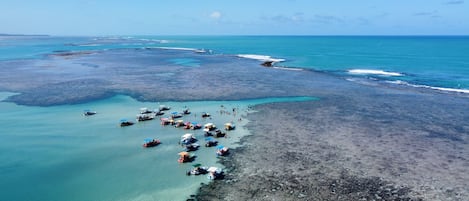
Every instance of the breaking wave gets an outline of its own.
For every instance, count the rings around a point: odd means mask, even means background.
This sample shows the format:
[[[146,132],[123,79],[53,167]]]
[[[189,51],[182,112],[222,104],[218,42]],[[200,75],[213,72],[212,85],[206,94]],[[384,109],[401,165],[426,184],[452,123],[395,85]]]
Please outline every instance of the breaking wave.
[[[247,54],[238,54],[237,56],[241,58],[244,58],[257,60],[265,62],[266,61],[270,61],[275,63],[280,62],[286,61],[284,60],[286,59],[274,58],[270,57],[272,56],[263,55]]]
[[[404,81],[398,80],[394,81],[385,81],[388,83],[402,85],[414,87],[419,88],[423,88],[435,90],[450,92],[455,92],[460,93],[469,94],[469,89],[459,89],[455,88],[437,87],[424,85],[412,84]]]
[[[178,50],[187,51],[191,51],[199,53],[204,53],[207,51],[204,49],[189,48],[179,47],[154,47],[158,49],[171,50]]]
[[[389,76],[403,76],[403,74],[402,73],[394,72],[389,72],[381,70],[367,69],[350,69],[352,70],[348,70],[349,75],[350,74],[361,75],[372,75]]]

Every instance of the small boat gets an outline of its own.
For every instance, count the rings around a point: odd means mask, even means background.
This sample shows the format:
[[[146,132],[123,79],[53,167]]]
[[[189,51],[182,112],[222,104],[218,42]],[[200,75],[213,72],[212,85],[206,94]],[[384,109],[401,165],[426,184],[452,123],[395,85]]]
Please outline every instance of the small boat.
[[[140,114],[149,114],[153,112],[148,109],[149,108],[144,107],[142,108],[140,108]]]
[[[85,116],[89,116],[97,114],[97,112],[96,111],[84,110],[83,115]]]
[[[178,120],[176,121],[175,122],[174,128],[175,127],[181,127],[185,126],[185,124],[183,120]]]
[[[204,131],[207,131],[205,132],[210,131],[211,131],[216,129],[216,125],[212,123],[208,123],[204,125]]]
[[[171,113],[171,118],[175,119],[176,118],[180,118],[184,115],[182,113],[174,112]]]
[[[143,114],[141,114],[137,115],[136,121],[141,122],[139,121],[144,121],[153,120],[154,118],[154,116],[147,113]]]
[[[213,180],[218,179],[222,179],[224,177],[224,173],[222,169],[217,167],[211,167],[207,169],[207,171],[209,175],[207,177],[208,179]]]
[[[193,165],[194,168],[189,171],[186,173],[188,176],[192,175],[196,175],[207,174],[208,172],[208,168],[206,167],[202,167],[201,164],[198,163]]]
[[[159,145],[161,142],[159,140],[155,139],[152,139],[148,138],[144,140],[143,148],[144,147],[151,147]]]
[[[226,135],[227,134],[221,131],[222,130],[217,129],[215,132],[215,133],[214,137],[218,137],[217,138],[221,137],[225,137]]]
[[[171,108],[167,106],[163,105],[160,105],[159,108],[160,111],[170,110]]]
[[[196,142],[197,140],[194,136],[193,134],[188,133],[186,134],[185,134],[182,136],[181,137],[180,143],[184,145],[186,145]]]
[[[191,113],[188,108],[186,109],[184,109],[182,113],[185,115],[187,115]]]
[[[208,131],[207,130],[204,134],[205,137],[213,136],[213,133],[212,133]]]
[[[218,146],[217,147],[216,154],[219,156],[224,156],[228,154],[229,150],[228,148],[221,145],[220,145]]]
[[[208,113],[204,112],[203,114],[202,112],[202,117],[205,118],[212,116]]]
[[[202,125],[195,122],[192,122],[190,126],[190,129],[195,130],[203,128],[202,127]]]
[[[178,160],[179,164],[180,163],[192,162],[195,158],[195,156],[190,154],[187,152],[180,152],[179,155],[180,156]]]
[[[155,110],[154,112],[156,116],[160,116],[165,114],[163,111],[159,110]]]
[[[169,118],[161,118],[160,121],[161,121],[161,125],[167,125],[171,124],[171,122]]]
[[[230,131],[230,130],[234,130],[235,129],[235,125],[231,123],[225,123],[224,127],[225,125],[225,130]]]
[[[130,126],[134,124],[134,122],[129,121],[125,119],[121,119],[120,124],[121,128],[122,127]]]
[[[185,146],[185,151],[187,152],[194,151],[199,150],[197,149],[201,146],[200,145],[196,143],[192,143]]]
[[[216,146],[218,143],[219,142],[215,140],[211,137],[207,137],[205,140],[205,142],[206,140],[205,147],[209,147]]]

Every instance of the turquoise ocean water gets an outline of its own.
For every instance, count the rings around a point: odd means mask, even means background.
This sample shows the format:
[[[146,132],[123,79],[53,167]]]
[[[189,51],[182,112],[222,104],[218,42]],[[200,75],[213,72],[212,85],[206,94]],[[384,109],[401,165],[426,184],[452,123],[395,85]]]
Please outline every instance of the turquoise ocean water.
[[[135,117],[141,107],[158,108],[159,103],[140,102],[126,96],[116,96],[112,98],[83,104],[42,107],[20,106],[13,103],[0,102],[0,119],[4,126],[0,127],[0,182],[0,200],[28,200],[49,201],[74,200],[78,201],[89,200],[184,200],[195,193],[200,184],[211,181],[205,176],[186,176],[186,172],[191,169],[193,164],[199,163],[205,166],[221,167],[215,153],[216,147],[204,148],[205,138],[202,130],[190,130],[160,125],[159,120],[140,122],[135,125],[123,128],[118,125],[122,117],[135,122]],[[308,97],[276,98],[233,101],[164,102],[175,111],[181,111],[187,106],[193,114],[182,117],[184,121],[196,122],[200,124],[213,123],[221,129],[226,122],[233,122],[238,128],[228,132],[227,138],[217,138],[220,145],[234,148],[241,137],[249,133],[241,127],[248,121],[239,119],[246,114],[249,105],[273,102],[315,100]],[[194,162],[181,164],[177,162],[178,153],[184,150],[177,142],[184,133],[193,133],[202,147],[194,153],[197,157]],[[142,145],[145,138],[157,138],[163,143],[153,148],[143,148]],[[83,108],[91,108],[99,113],[88,117],[82,115]],[[199,115],[205,112],[212,114],[212,118],[203,118]],[[12,93],[0,93],[1,101]],[[232,107],[239,111],[236,115],[232,112]],[[219,113],[224,110],[231,113]]]
[[[120,128],[118,124],[121,117],[133,120],[141,107],[156,108],[159,103],[140,102],[125,96],[117,96],[107,99],[83,104],[42,107],[20,106],[13,103],[0,102],[0,119],[2,124],[0,134],[0,200],[183,200],[194,193],[201,182],[209,182],[205,177],[187,177],[184,173],[191,168],[191,164],[177,164],[177,154],[182,148],[176,143],[185,130],[162,126],[156,121],[143,122],[129,128]],[[311,69],[321,71],[352,80],[356,78],[415,87],[424,87],[460,93],[469,93],[469,37],[431,36],[421,37],[399,36],[378,36],[374,37],[356,36],[219,36],[160,36],[92,37],[57,37],[1,36],[0,41],[0,60],[42,59],[47,54],[60,52],[130,48],[146,48],[150,47],[179,48],[183,50],[203,49],[212,54],[237,55],[261,60],[268,56],[274,59],[283,59],[277,66]],[[239,118],[248,111],[248,106],[260,103],[286,101],[286,99],[262,99],[258,100],[211,102],[164,102],[179,112],[186,105],[196,114],[207,111],[215,114],[213,121],[189,115],[184,120],[205,123],[211,121],[220,126],[233,120],[239,127],[226,139],[219,140],[223,145],[234,146],[237,139],[248,133],[241,127],[246,121],[238,122]],[[198,162],[208,166],[217,166],[214,149],[201,149],[196,153]],[[163,142],[160,146],[144,150],[141,145],[144,139],[149,137],[159,138]],[[222,105],[240,110],[237,116],[219,113]],[[198,62],[187,58],[172,61],[179,65],[198,66]],[[99,111],[97,116],[85,117],[80,114],[84,109],[91,109]],[[6,92],[0,92],[0,101],[13,94]],[[202,130],[194,133],[203,144]],[[306,97],[298,97],[295,101],[312,100]]]
[[[296,67],[324,71],[344,76],[363,77],[388,81],[392,83],[422,87],[433,87],[437,89],[453,89],[468,93],[469,87],[469,36],[463,36],[130,36],[122,37],[0,37],[0,60],[31,58],[37,58],[49,53],[60,51],[75,51],[126,48],[161,47],[189,48],[210,50],[213,54],[237,55],[242,54],[265,55],[286,60],[276,65],[291,67]]]

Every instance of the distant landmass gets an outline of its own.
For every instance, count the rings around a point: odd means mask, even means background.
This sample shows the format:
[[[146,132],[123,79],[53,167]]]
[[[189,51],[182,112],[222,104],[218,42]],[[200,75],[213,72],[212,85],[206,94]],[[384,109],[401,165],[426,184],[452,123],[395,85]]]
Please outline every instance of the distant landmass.
[[[0,36],[48,36],[50,35],[40,34],[10,34],[0,33]]]

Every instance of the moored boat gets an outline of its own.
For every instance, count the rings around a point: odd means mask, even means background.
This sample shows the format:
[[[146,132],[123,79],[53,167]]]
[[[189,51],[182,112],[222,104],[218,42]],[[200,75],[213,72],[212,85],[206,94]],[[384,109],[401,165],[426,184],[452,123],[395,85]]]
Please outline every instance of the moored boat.
[[[205,147],[209,147],[216,146],[218,143],[218,141],[217,141],[211,137],[208,137],[204,140],[206,141],[205,146]]]
[[[187,152],[194,151],[199,150],[197,149],[201,146],[200,145],[196,143],[192,143],[185,146],[185,151]]]
[[[130,126],[134,124],[134,122],[129,121],[125,119],[121,119],[120,124],[121,128],[122,127]]]
[[[182,113],[176,112],[172,112],[170,117],[174,119],[179,118],[180,118],[184,115]]]
[[[180,163],[192,162],[194,160],[195,156],[190,154],[190,153],[183,151],[185,152],[180,152],[178,155],[180,156],[178,160],[179,164]]]
[[[154,118],[154,116],[150,114],[146,113],[145,114],[141,114],[137,115],[136,121],[144,121],[153,120]]]
[[[224,177],[224,173],[222,169],[217,167],[211,167],[207,169],[208,175],[207,177],[211,180],[220,179],[222,179]]]
[[[160,105],[159,108],[160,111],[170,110],[171,108],[167,106],[163,105]]]
[[[204,112],[203,114],[202,112],[202,117],[205,118],[212,116],[208,113]]]
[[[152,113],[152,111],[145,107],[141,108],[140,109],[140,114],[148,114]]]
[[[224,127],[225,125],[225,130],[230,131],[230,130],[234,130],[235,129],[235,125],[232,123],[225,123]]]
[[[196,142],[197,140],[194,136],[194,135],[190,133],[186,133],[188,134],[185,134],[182,136],[181,137],[180,143],[184,145],[186,145]]]
[[[208,132],[209,131],[215,130],[216,129],[216,125],[212,123],[208,123],[204,125],[204,131]]]
[[[189,171],[186,173],[188,176],[192,175],[196,175],[207,174],[208,172],[208,168],[206,167],[202,167],[201,164],[198,163],[193,165],[194,168]]]
[[[97,112],[95,111],[88,110],[84,110],[83,115],[85,116],[89,116],[97,114]]]
[[[224,156],[228,154],[229,150],[228,148],[221,145],[220,145],[218,146],[217,147],[216,154],[219,156]]]
[[[222,130],[217,129],[215,132],[215,133],[214,137],[218,137],[217,138],[221,137],[225,137],[226,135],[227,134],[221,131]]]
[[[144,141],[143,147],[151,147],[159,145],[161,142],[159,141],[161,140],[148,138],[144,140]]]
[[[178,120],[176,121],[175,122],[174,128],[175,127],[184,127],[185,125],[184,121],[182,120]]]

